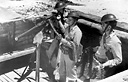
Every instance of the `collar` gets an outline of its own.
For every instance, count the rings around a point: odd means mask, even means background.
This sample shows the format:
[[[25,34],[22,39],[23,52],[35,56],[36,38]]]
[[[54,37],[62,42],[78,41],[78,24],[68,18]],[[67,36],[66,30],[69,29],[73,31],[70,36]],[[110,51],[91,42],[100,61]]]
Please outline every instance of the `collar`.
[[[106,39],[111,38],[115,35],[115,31],[113,31],[109,34],[110,35],[106,37]]]
[[[112,34],[111,32],[110,37],[113,37],[115,35],[115,31],[112,31]]]
[[[77,28],[76,24],[75,26],[71,26],[70,29],[70,31],[75,30]]]

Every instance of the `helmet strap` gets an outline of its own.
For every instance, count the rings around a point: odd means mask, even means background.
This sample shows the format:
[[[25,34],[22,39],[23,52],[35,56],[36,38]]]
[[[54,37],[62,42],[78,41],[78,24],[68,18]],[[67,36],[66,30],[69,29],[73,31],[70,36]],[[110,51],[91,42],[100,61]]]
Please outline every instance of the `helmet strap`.
[[[74,21],[74,22],[71,26],[71,27],[76,25],[76,21]]]
[[[69,27],[71,27],[75,26],[77,21],[75,19],[74,23]]]
[[[112,32],[113,29],[112,26],[110,24],[107,24],[106,28],[105,29],[104,31],[105,35],[107,30],[109,29],[109,32],[107,32],[107,36]],[[110,28],[110,29],[109,28]]]
[[[109,24],[107,24],[103,32],[104,34],[107,28],[108,28]]]

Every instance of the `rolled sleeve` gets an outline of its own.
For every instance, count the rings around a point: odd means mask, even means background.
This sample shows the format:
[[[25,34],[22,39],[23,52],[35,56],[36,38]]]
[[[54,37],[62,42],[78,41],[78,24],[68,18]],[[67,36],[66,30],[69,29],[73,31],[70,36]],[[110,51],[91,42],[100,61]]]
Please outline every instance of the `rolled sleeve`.
[[[112,47],[112,52],[114,56],[114,61],[115,59],[114,63],[117,65],[121,63],[122,61],[122,52],[121,43],[119,42],[115,43],[112,43],[114,44],[110,47]]]
[[[80,30],[76,30],[74,37],[74,42],[78,45],[79,45],[82,37],[82,32]]]
[[[111,45],[111,49],[114,59],[110,60],[109,60],[105,63],[103,64],[106,66],[112,67],[117,65],[121,63],[122,61],[122,54],[121,43],[119,42],[115,42]]]

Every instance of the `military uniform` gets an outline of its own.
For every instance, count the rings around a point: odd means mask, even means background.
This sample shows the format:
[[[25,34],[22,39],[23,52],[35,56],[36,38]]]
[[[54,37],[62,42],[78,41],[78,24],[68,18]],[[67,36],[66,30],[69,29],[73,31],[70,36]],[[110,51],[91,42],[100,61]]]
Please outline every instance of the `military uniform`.
[[[58,55],[59,55],[57,61],[58,59],[57,63],[59,63],[59,67],[58,65],[59,69],[57,70],[59,70],[60,78],[60,82],[70,82],[71,79],[71,82],[75,82],[77,79],[77,74],[75,65],[76,61],[76,58],[75,58],[77,54],[77,50],[80,44],[81,39],[82,35],[82,33],[78,26],[76,24],[75,26],[70,28],[71,29],[67,28],[66,27],[65,34],[65,38],[70,44],[70,46],[66,46],[66,44],[60,44],[60,47]]]
[[[100,46],[95,55],[95,58],[102,64],[103,64],[108,67],[111,67],[119,65],[122,61],[122,55],[121,42],[117,36],[116,35],[114,31],[108,36],[105,36],[105,33],[103,36],[100,43]]]

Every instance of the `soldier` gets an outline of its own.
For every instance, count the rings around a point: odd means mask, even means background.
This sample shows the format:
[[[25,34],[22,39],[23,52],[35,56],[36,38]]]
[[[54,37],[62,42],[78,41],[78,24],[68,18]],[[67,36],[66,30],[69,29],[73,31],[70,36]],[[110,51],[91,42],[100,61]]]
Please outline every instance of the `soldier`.
[[[118,19],[114,16],[116,15],[111,14],[108,14],[104,15],[101,19],[102,27],[103,31],[103,35],[101,40],[100,42],[100,46],[95,54],[95,58],[97,62],[98,63],[100,64],[96,66],[95,69],[99,69],[97,70],[104,69],[105,71],[105,72],[109,71],[107,74],[109,75],[107,76],[111,76],[108,74],[109,73],[113,72],[109,70],[111,69],[115,66],[119,65],[122,61],[122,53],[121,42],[117,36],[116,35],[114,30],[112,29],[116,28],[117,22],[116,20]],[[107,77],[106,75],[105,77]],[[97,78],[99,78],[98,76]],[[102,78],[101,76],[100,78]]]
[[[66,16],[66,12],[65,7],[68,5],[64,2],[60,1],[58,2],[57,2],[54,8],[56,11],[57,9],[57,15],[60,15],[61,17],[61,21],[63,25],[64,23],[64,17]]]
[[[53,11],[53,17],[55,19],[52,19],[54,24],[54,26],[58,33],[62,35],[64,38],[64,31],[63,33],[64,28],[61,28],[57,20],[56,21],[56,17],[58,19],[57,17],[59,17],[61,21],[60,21],[64,26],[65,22],[65,16],[67,16],[68,12],[66,12],[65,7],[68,5],[64,2],[60,1],[58,1],[55,6],[54,9],[58,11],[54,11],[56,12]],[[56,23],[56,24],[55,25],[55,23]]]
[[[59,37],[57,38],[61,41],[60,46],[60,48],[58,53],[57,66],[58,66],[54,73],[55,73],[55,78],[57,74],[57,70],[59,74],[58,76],[61,78],[57,78],[61,81],[59,82],[76,82],[77,79],[77,82],[81,81],[77,78],[77,74],[75,64],[77,60],[76,61],[77,49],[80,44],[81,39],[82,35],[82,33],[78,26],[76,24],[77,21],[79,16],[78,16],[76,12],[70,12],[67,17],[66,23],[69,25],[65,27],[65,34],[64,32],[65,38]]]

